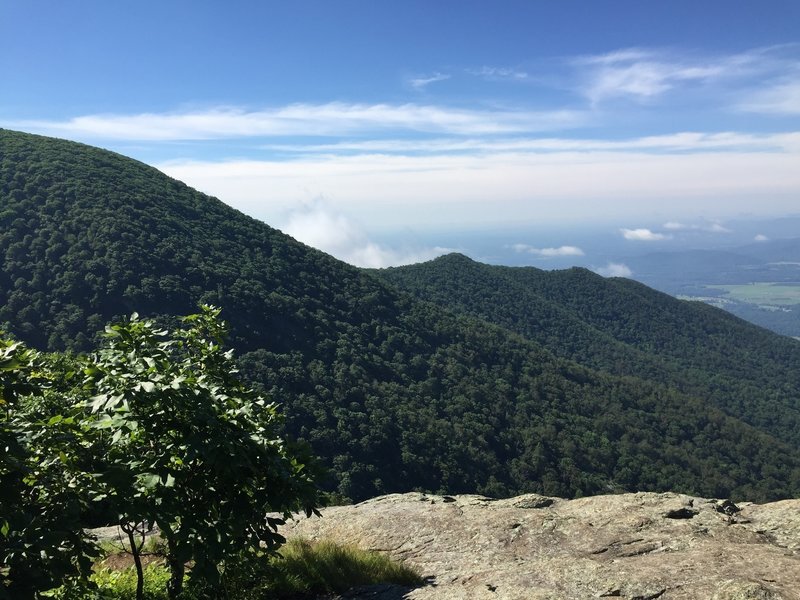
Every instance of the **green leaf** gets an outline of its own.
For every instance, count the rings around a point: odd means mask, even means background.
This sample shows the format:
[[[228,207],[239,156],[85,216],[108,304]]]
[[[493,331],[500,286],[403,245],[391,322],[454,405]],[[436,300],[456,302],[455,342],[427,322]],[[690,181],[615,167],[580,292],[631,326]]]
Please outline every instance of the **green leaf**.
[[[107,401],[108,397],[106,394],[102,394],[93,397],[89,399],[91,403],[91,412],[94,413],[98,411],[103,405]]]
[[[159,486],[161,479],[157,474],[147,473],[142,475],[141,480],[145,488],[149,489],[153,489]]]
[[[0,371],[5,371],[17,369],[23,364],[16,358],[9,358],[11,359],[6,359],[0,362]]]

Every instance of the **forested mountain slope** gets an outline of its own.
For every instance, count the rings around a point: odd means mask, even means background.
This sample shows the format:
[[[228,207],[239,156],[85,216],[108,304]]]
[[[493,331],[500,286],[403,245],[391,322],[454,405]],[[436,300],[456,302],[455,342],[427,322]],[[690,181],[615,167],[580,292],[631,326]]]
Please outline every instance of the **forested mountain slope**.
[[[783,439],[720,412],[701,397],[679,391],[680,382],[613,375],[557,357],[540,343],[504,327],[415,298],[376,277],[309,248],[143,164],[109,152],[70,142],[0,130],[0,322],[9,332],[40,348],[84,350],[107,320],[133,312],[165,319],[195,311],[198,301],[221,305],[245,373],[284,404],[289,433],[309,442],[333,472],[326,486],[356,500],[382,492],[421,489],[506,495],[530,491],[569,496],[611,490],[678,490],[704,495],[772,499],[800,494],[800,452],[794,439]],[[775,388],[755,391],[750,403],[790,405],[794,385],[788,378],[777,382],[787,390],[775,400]],[[630,327],[647,325],[646,308],[631,308],[637,316]]]
[[[619,278],[607,279],[581,268],[549,272],[531,267],[508,267],[484,265],[456,253],[422,264],[376,271],[386,281],[413,293],[419,297],[502,326],[544,346],[557,355],[603,371],[657,381],[710,401],[726,412],[794,443],[800,443],[800,342],[770,332],[703,303],[678,300],[631,280]]]

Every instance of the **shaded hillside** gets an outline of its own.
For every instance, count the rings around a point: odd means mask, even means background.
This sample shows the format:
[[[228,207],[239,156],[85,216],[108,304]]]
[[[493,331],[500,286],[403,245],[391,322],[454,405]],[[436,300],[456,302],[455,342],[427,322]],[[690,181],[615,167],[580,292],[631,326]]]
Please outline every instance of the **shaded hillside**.
[[[199,301],[221,305],[245,373],[286,406],[288,431],[309,443],[334,471],[327,487],[357,500],[380,492],[422,489],[505,495],[530,491],[567,496],[622,489],[677,490],[707,495],[769,499],[800,494],[800,453],[793,441],[782,441],[709,407],[704,400],[681,393],[671,381],[654,382],[605,374],[556,357],[540,344],[499,326],[418,300],[371,275],[314,250],[138,162],[89,146],[0,130],[0,321],[13,333],[39,348],[83,350],[106,320],[135,311],[164,318],[193,311]],[[769,394],[751,397],[753,405],[767,405]]]
[[[631,280],[619,278],[607,279],[579,267],[562,271],[545,271],[529,267],[504,267],[479,264],[461,255],[450,255],[422,264],[382,270],[377,273],[384,279],[425,299],[497,324],[541,344],[559,356],[617,375],[629,375],[666,384],[711,402],[731,414],[797,445],[800,441],[800,343],[749,324],[721,310],[696,302],[680,301]]]

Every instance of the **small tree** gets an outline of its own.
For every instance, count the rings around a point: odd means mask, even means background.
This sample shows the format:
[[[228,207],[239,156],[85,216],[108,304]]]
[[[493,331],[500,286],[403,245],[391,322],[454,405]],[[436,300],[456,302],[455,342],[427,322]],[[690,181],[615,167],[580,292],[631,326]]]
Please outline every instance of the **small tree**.
[[[271,551],[284,541],[276,529],[295,511],[302,510],[311,515],[318,500],[312,474],[304,460],[279,434],[279,417],[275,406],[238,381],[231,351],[222,350],[224,327],[217,308],[203,306],[202,313],[183,318],[183,327],[171,333],[133,315],[129,321],[106,328],[106,346],[90,358],[85,371],[84,389],[91,397],[85,404],[98,437],[96,444],[105,463],[100,477],[126,531],[157,523],[166,544],[170,572],[169,596],[174,599],[182,589],[185,563],[192,561],[190,577],[217,586],[223,560],[245,551]]]

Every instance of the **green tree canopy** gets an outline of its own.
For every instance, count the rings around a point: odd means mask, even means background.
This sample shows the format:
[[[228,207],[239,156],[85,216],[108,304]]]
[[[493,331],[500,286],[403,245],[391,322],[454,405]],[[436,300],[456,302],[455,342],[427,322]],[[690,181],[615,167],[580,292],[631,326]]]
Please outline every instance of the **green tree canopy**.
[[[172,570],[171,595],[180,592],[185,562],[193,561],[191,576],[216,583],[219,564],[243,550],[258,551],[275,549],[284,539],[275,531],[293,511],[313,512],[317,499],[312,472],[278,432],[279,417],[277,407],[238,381],[231,351],[223,350],[224,327],[217,308],[203,307],[202,313],[183,318],[184,326],[171,333],[136,315],[124,322],[106,328],[106,346],[89,358],[83,389],[92,395],[85,403],[91,414],[90,425],[101,434],[105,466],[100,476],[123,523],[156,523],[167,545],[168,561]]]

